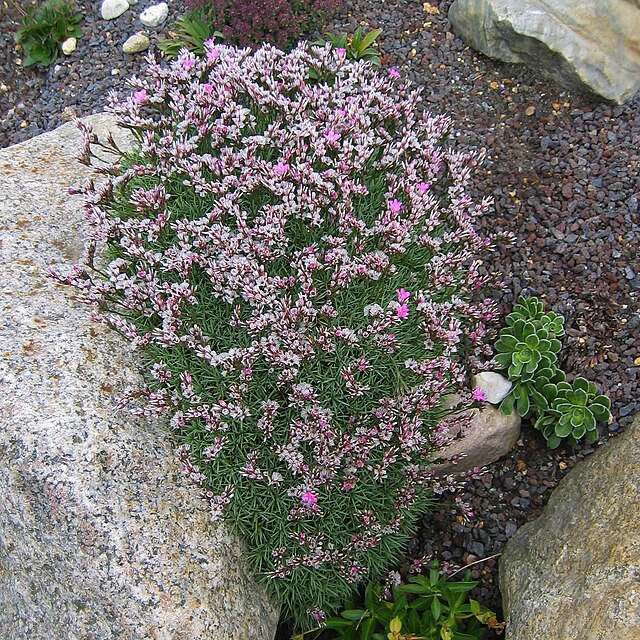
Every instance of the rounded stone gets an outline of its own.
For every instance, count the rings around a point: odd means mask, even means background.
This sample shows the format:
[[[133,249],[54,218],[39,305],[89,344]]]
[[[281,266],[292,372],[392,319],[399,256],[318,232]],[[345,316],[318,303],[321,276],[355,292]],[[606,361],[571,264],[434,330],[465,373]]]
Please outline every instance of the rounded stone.
[[[139,32],[127,38],[122,47],[123,52],[129,54],[135,54],[147,50],[150,45],[150,39],[143,33]]]
[[[159,4],[151,6],[141,13],[139,18],[143,25],[152,28],[156,27],[164,23],[168,16],[168,7],[167,3],[163,2]]]
[[[76,50],[77,43],[77,39],[74,37],[69,37],[61,44],[62,51],[65,55],[69,55]]]
[[[101,15],[104,20],[112,20],[117,18],[129,9],[129,3],[125,0],[104,0],[101,6]]]

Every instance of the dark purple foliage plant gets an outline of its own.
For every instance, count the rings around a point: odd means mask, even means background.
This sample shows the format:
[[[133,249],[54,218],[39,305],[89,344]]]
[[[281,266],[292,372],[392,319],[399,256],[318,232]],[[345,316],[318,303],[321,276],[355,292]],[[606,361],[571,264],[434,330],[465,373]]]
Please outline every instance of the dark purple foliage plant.
[[[366,62],[348,61],[344,50],[301,44],[287,55],[267,44],[254,52],[207,42],[203,58],[184,51],[168,66],[150,65],[144,77],[131,79],[132,94],[120,102],[112,95],[110,110],[135,139],[134,149],[101,174],[104,181],[83,188],[95,243],[103,246],[102,263],[89,261],[64,277],[95,310],[94,317],[119,331],[140,350],[149,376],[142,414],[167,413],[188,470],[210,501],[212,518],[225,518],[245,541],[256,573],[293,623],[304,630],[334,611],[360,583],[381,577],[403,548],[416,522],[447,482],[433,478],[429,469],[450,437],[451,418],[442,406],[443,395],[458,390],[467,404],[473,401],[466,388],[470,369],[492,353],[486,343],[487,327],[497,316],[479,265],[490,242],[474,230],[474,218],[489,211],[490,201],[474,202],[467,191],[477,157],[450,144],[451,120],[422,111],[420,92],[393,72],[382,72]],[[85,128],[85,161],[102,145],[91,131]]]
[[[216,29],[220,30],[228,41],[244,46],[249,45],[256,45],[266,42],[283,47],[295,43],[301,34],[320,27],[326,15],[342,6],[342,0],[185,0],[185,5],[188,10],[202,12]]]

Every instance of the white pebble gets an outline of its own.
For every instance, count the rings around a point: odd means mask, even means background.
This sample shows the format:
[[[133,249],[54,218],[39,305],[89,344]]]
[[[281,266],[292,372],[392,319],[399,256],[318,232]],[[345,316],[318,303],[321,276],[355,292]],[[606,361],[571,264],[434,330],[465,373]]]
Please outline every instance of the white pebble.
[[[65,55],[69,55],[76,50],[77,43],[77,39],[74,37],[69,37],[61,44],[62,51]]]
[[[162,24],[168,18],[168,7],[167,3],[163,2],[159,4],[149,7],[141,13],[139,18],[143,25],[153,28]]]

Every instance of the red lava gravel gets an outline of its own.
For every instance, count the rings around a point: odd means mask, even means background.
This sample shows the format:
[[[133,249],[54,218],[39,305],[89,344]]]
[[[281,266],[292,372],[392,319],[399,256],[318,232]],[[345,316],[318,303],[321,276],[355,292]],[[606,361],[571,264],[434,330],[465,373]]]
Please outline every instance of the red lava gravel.
[[[640,96],[625,106],[608,106],[543,82],[525,67],[502,64],[477,54],[452,33],[446,15],[452,0],[427,3],[398,0],[351,0],[329,26],[329,32],[352,30],[359,26],[384,29],[379,41],[387,64],[423,87],[426,108],[454,118],[458,144],[486,150],[486,161],[475,177],[475,196],[492,195],[496,211],[479,222],[484,231],[512,232],[517,240],[512,246],[501,246],[484,261],[487,270],[500,273],[508,285],[507,292],[497,293],[505,314],[521,294],[540,296],[550,309],[565,315],[567,332],[560,363],[567,372],[594,380],[612,400],[613,423],[601,429],[600,443],[624,429],[640,407],[637,386],[640,363],[640,274],[639,245]],[[126,55],[120,50],[125,39],[142,28],[135,16],[154,2],[143,0],[115,21],[102,21],[97,2],[77,2],[86,17],[82,25],[86,33],[71,56],[62,56],[47,70],[20,67],[16,62],[22,53],[11,42],[20,16],[14,0],[0,7],[0,40],[4,54],[0,60],[0,147],[13,144],[55,127],[72,117],[101,111],[109,88],[124,88],[123,77],[143,71],[144,55]],[[561,477],[600,444],[549,451],[531,425],[524,423],[521,440],[509,456],[492,465],[481,479],[467,482],[462,492],[477,515],[467,524],[444,504],[425,517],[408,549],[407,561],[427,554],[459,566],[498,554],[520,525],[537,517]],[[473,595],[488,607],[501,611],[496,557],[473,565],[473,577],[481,582]],[[170,17],[165,26],[150,32],[152,46],[182,9],[178,0],[169,0]]]

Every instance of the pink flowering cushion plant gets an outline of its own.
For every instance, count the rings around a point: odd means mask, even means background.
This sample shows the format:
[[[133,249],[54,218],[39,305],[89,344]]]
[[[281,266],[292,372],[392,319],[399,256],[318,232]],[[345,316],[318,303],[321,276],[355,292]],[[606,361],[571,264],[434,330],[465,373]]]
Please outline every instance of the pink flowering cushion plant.
[[[166,68],[151,63],[144,77],[131,79],[132,95],[120,102],[112,95],[110,110],[137,141],[134,151],[106,170],[107,183],[83,189],[95,243],[105,245],[106,264],[94,265],[92,259],[65,277],[95,309],[95,317],[119,331],[140,350],[149,371],[144,413],[168,412],[187,469],[209,497],[212,518],[224,517],[245,540],[255,571],[297,626],[304,629],[332,611],[365,579],[378,579],[402,549],[418,519],[442,487],[428,472],[447,436],[441,397],[466,385],[469,371],[479,357],[491,356],[483,338],[497,311],[486,297],[478,259],[489,243],[475,232],[472,220],[489,209],[489,201],[474,203],[466,191],[475,157],[448,145],[450,119],[422,112],[419,90],[364,63],[347,62],[344,52],[301,45],[287,55],[268,45],[252,52],[208,43],[203,59],[184,52]],[[85,161],[102,144],[85,128]],[[331,82],[309,81],[311,68]]]

